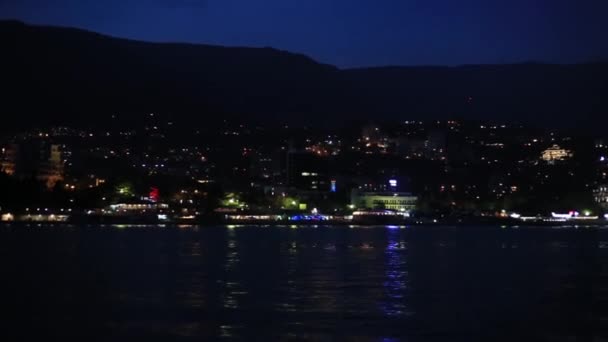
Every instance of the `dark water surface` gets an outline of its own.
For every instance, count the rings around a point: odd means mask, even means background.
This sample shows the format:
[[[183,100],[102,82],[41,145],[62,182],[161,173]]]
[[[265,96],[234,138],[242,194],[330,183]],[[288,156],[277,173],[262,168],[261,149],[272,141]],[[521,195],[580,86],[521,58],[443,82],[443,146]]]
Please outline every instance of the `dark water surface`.
[[[362,228],[216,227],[193,228],[24,226],[13,225],[0,227],[1,300],[5,341],[58,337],[62,340],[146,341],[199,341],[216,339],[258,341],[317,340],[398,341],[606,341],[608,336],[608,229],[580,229],[469,227]]]

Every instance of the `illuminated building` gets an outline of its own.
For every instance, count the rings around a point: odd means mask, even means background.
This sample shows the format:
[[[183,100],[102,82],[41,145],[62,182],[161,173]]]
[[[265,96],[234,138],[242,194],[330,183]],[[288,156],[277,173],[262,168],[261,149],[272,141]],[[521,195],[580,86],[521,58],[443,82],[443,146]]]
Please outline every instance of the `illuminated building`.
[[[49,188],[54,187],[57,182],[64,180],[64,163],[62,157],[62,146],[55,144],[49,144],[45,141],[34,140],[16,144],[14,144],[5,150],[2,166],[2,170],[7,173],[22,178],[30,178],[34,177],[45,184]]]
[[[541,155],[541,159],[547,162],[552,163],[556,161],[562,161],[572,157],[573,155],[571,151],[561,148],[559,145],[555,144],[553,146],[543,151]]]
[[[41,162],[37,178],[45,183],[48,188],[54,187],[56,183],[64,179],[64,164],[62,158],[62,151],[60,146],[55,144],[50,146],[48,158],[44,158]]]
[[[361,192],[354,190],[351,195],[351,202],[357,209],[371,209],[376,210],[381,209],[392,210],[400,212],[410,212],[416,209],[417,197],[409,193],[399,192]]]
[[[15,172],[15,149],[13,145],[9,147],[4,147],[1,149],[0,162],[0,172],[3,172],[9,175],[13,175]]]
[[[5,222],[15,221],[14,220],[14,215],[13,215],[10,213],[5,213],[7,214],[2,214],[0,217],[0,221]]]
[[[290,152],[288,156],[287,164],[288,186],[299,190],[322,191],[330,191],[331,187],[328,172],[329,165],[327,160],[310,153],[304,153]]]
[[[160,203],[122,203],[118,204],[110,205],[110,209],[114,211],[121,212],[119,211],[128,212],[137,212],[149,210],[155,211],[160,210],[166,210],[170,207],[166,204]]]
[[[594,198],[595,200],[603,209],[608,210],[608,185],[604,184],[597,187],[593,192]]]
[[[155,187],[152,187],[149,194],[149,200],[154,203],[160,202],[159,201],[160,197],[159,189]]]
[[[15,220],[25,222],[67,222],[70,216],[61,214],[62,215],[52,214],[25,214],[27,215],[22,215]]]
[[[395,179],[390,179],[389,182],[390,187],[393,192],[397,191],[398,181]]]

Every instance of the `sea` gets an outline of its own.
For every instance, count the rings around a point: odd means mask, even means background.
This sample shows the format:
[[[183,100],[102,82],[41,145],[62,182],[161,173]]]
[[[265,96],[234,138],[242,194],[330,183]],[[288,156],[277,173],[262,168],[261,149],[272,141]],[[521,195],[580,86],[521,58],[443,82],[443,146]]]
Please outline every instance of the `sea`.
[[[608,341],[608,227],[402,226],[179,226],[7,224],[0,226],[0,305],[2,313],[0,335],[3,341],[217,341],[594,341]]]

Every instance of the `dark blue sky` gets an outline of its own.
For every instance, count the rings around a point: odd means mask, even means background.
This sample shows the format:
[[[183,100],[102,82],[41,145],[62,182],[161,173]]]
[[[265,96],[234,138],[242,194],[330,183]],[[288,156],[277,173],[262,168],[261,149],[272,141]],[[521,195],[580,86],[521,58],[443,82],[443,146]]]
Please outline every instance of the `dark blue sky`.
[[[344,67],[382,65],[449,65],[479,63],[505,63],[529,61],[572,63],[608,58],[608,0],[0,0],[0,18],[17,19],[32,23],[80,27],[116,36],[151,41],[173,41],[246,46],[269,46],[306,54],[320,61]]]

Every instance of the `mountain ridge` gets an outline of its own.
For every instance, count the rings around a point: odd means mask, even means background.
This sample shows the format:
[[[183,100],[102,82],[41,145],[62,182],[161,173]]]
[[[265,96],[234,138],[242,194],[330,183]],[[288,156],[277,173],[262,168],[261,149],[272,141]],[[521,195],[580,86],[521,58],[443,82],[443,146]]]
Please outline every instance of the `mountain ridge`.
[[[9,115],[8,125],[27,126],[34,122],[42,124],[77,124],[94,121],[96,117],[118,112],[130,113],[165,112],[199,125],[226,116],[255,120],[336,124],[350,120],[438,119],[451,118],[528,121],[541,124],[551,120],[559,124],[573,115],[591,127],[606,121],[608,84],[608,63],[598,62],[578,64],[525,63],[451,66],[386,66],[345,69],[317,62],[311,57],[271,48],[230,47],[187,43],[151,43],[113,37],[85,30],[48,26],[34,26],[16,21],[0,21],[0,42],[6,52],[0,55],[0,70],[4,76],[2,82],[7,92],[0,109]],[[85,112],[91,117],[82,121],[80,115]]]

